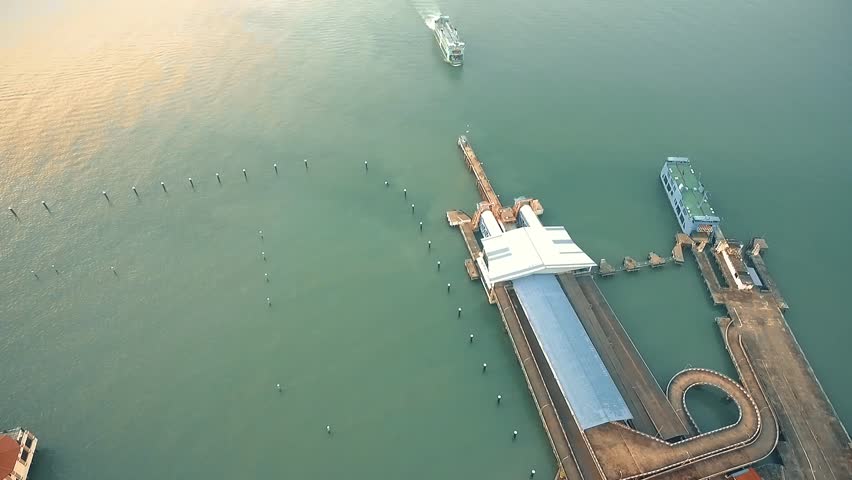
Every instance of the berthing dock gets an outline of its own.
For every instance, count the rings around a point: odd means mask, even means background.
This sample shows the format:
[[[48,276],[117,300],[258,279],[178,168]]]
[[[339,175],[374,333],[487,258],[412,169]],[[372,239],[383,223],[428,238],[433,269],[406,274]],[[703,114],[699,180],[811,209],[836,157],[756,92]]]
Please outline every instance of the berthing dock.
[[[673,376],[664,393],[596,284],[594,273],[615,274],[611,266],[604,273],[580,248],[563,227],[546,227],[538,220],[544,208],[536,199],[519,198],[510,206],[503,206],[466,136],[457,141],[467,166],[473,174],[482,200],[471,215],[457,209],[446,213],[449,224],[459,228],[471,258],[465,261],[471,278],[481,281],[489,302],[496,304],[553,449],[560,477],[575,479],[688,479],[723,478],[770,456],[777,448],[784,466],[772,464],[763,471],[784,473],[785,478],[852,479],[852,452],[847,435],[780,314],[785,305],[759,254],[766,242],[755,240],[748,254],[769,288],[744,291],[726,286],[736,284],[735,277],[719,280],[703,249],[710,239],[678,234],[672,258],[682,264],[684,248],[693,252],[715,304],[726,306],[729,315],[715,320],[737,374],[736,380],[707,369],[688,368]],[[702,433],[686,407],[686,392],[698,386],[716,388],[735,403],[741,415],[735,424]],[[712,249],[718,260],[732,256],[718,240]],[[662,266],[661,257],[652,255],[648,263]]]

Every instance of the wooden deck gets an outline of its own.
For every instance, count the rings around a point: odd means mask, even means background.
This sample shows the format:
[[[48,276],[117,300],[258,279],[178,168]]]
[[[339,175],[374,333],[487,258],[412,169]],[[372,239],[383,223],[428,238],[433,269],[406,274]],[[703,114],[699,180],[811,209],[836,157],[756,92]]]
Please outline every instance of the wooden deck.
[[[501,202],[485,172],[484,168],[478,159],[472,147],[467,141],[460,138],[459,144],[464,156],[466,164],[476,178],[476,182],[480,195],[484,201],[494,206],[500,206]]]
[[[471,280],[476,280],[480,278],[480,275],[475,263],[472,259],[468,258],[464,262],[466,270]]]

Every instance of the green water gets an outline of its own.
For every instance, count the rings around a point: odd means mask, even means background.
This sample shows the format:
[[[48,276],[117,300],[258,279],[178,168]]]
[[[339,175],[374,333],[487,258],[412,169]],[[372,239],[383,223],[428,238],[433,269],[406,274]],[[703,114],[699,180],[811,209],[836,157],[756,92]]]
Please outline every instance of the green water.
[[[41,0],[0,5],[0,205],[14,207],[20,222],[3,210],[0,233],[0,427],[24,425],[40,437],[33,479],[229,478],[527,478],[530,467],[552,479],[552,455],[497,313],[463,271],[464,245],[443,219],[446,209],[471,209],[478,196],[453,142],[465,129],[505,199],[524,194],[542,199],[545,223],[564,224],[591,256],[612,259],[668,252],[676,225],[657,178],[664,156],[688,155],[699,167],[729,236],[765,235],[771,246],[766,258],[791,307],[788,319],[843,421],[852,421],[852,388],[844,371],[852,332],[842,294],[852,262],[844,247],[852,243],[852,223],[848,220],[852,141],[852,8],[848,2],[591,2],[442,1],[439,10],[452,15],[468,45],[463,69],[444,65],[421,17],[438,6],[415,0],[318,1],[198,0],[92,2]],[[687,364],[732,371],[712,320],[715,315],[694,265],[602,281],[602,288],[662,384]],[[713,399],[697,398],[699,418],[711,426],[730,415]]]

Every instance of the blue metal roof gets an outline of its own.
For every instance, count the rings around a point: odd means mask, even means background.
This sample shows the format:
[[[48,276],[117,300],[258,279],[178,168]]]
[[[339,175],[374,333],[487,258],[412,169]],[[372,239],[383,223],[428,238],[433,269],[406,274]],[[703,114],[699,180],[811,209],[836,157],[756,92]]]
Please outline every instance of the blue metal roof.
[[[633,417],[565,294],[554,275],[532,275],[512,281],[513,286],[532,328],[562,391],[581,427],[585,430],[607,422],[628,420]]]

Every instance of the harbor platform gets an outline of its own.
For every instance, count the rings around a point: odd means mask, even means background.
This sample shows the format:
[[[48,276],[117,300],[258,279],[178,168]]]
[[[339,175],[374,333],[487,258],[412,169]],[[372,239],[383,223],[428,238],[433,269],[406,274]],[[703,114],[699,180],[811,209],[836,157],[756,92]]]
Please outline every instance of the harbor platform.
[[[733,379],[707,369],[687,369],[674,376],[664,394],[588,272],[579,270],[559,274],[559,282],[596,351],[631,413],[631,417],[623,421],[616,419],[583,427],[554,370],[557,366],[549,360],[513,285],[517,280],[488,282],[488,266],[475,234],[483,210],[492,212],[505,232],[516,228],[518,210],[501,204],[468,140],[463,137],[458,140],[466,163],[474,174],[482,200],[472,218],[455,210],[447,213],[448,223],[458,228],[470,254],[469,263],[480,269],[480,279],[491,303],[496,303],[537,408],[558,465],[560,478],[605,480],[717,478],[762,460],[774,451],[779,438],[778,422],[773,408],[750,359],[739,317],[731,316],[719,320],[719,328],[739,376]],[[735,403],[740,412],[740,419],[735,423],[710,432],[701,432],[686,408],[686,391],[699,386],[717,388]],[[721,284],[708,278],[707,285],[712,294]],[[691,249],[700,253],[705,243],[689,245]],[[540,204],[524,199],[540,215]],[[716,292],[718,302],[724,302],[726,292]],[[708,272],[714,272],[708,260]]]

